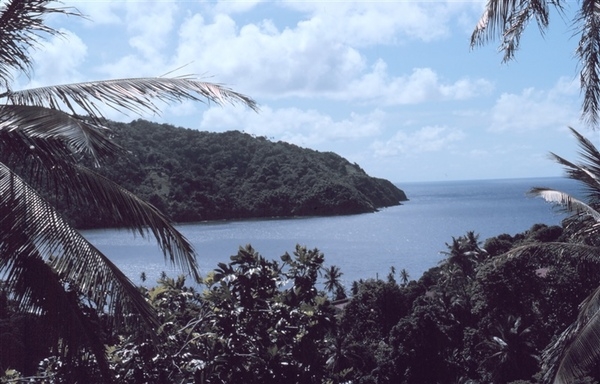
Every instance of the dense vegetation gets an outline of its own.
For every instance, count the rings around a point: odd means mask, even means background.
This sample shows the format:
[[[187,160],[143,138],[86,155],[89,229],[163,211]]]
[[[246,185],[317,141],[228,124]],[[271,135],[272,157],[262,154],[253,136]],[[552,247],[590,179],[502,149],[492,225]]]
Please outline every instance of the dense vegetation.
[[[406,195],[389,181],[368,176],[360,167],[331,152],[319,152],[283,142],[272,142],[264,137],[256,137],[236,131],[221,133],[211,133],[137,120],[128,124],[120,123],[109,124],[113,129],[113,141],[127,149],[127,154],[108,161],[97,171],[154,205],[176,222],[186,222],[218,219],[349,214],[372,212],[381,207],[397,205],[406,199]],[[69,215],[79,227],[106,226],[106,220],[95,215],[91,216],[85,206],[69,210]]]

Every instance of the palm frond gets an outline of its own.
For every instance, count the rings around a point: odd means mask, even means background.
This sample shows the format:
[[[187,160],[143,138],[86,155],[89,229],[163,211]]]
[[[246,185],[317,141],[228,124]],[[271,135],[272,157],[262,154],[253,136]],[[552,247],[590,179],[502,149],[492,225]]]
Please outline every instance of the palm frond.
[[[83,166],[66,164],[57,174],[65,188],[78,196],[80,200],[96,210],[99,214],[103,213],[114,222],[115,226],[120,225],[136,231],[142,236],[146,236],[151,233],[156,239],[166,258],[184,272],[190,273],[196,282],[201,280],[196,259],[196,254],[192,245],[171,223],[157,208],[141,199],[134,194],[103,176]]]
[[[588,184],[591,190],[600,191],[600,188],[597,182],[590,183],[589,180],[594,179],[596,182],[600,176],[600,153],[593,143],[573,128],[569,127],[572,133],[577,138],[579,149],[579,155],[583,158],[583,163],[579,166],[575,166],[571,164],[567,164],[564,160],[562,163],[569,168],[573,169],[578,168],[584,169],[588,175],[581,180]],[[569,177],[575,180],[580,180],[576,177],[580,175],[574,172],[573,176],[569,175]]]
[[[600,319],[600,286],[580,305],[578,319],[566,329],[544,352],[543,357],[546,370],[544,378],[546,383],[563,384],[570,384],[589,373],[591,369],[595,367],[600,356]]]
[[[213,102],[220,105],[228,103],[241,103],[255,110],[258,109],[256,102],[251,98],[218,84],[200,81],[192,77],[185,76],[172,78],[139,78],[110,80],[51,86],[12,92],[8,92],[2,96],[7,97],[9,102],[14,105],[25,105],[50,108],[59,110],[64,109],[77,116],[82,113],[99,119],[102,115],[98,105],[104,105],[124,113],[128,111],[140,114],[149,112],[156,114],[160,113],[156,100],[168,103],[179,102],[187,99],[207,103]]]
[[[599,247],[580,243],[552,242],[538,243],[536,242],[514,247],[504,254],[496,256],[492,259],[493,265],[498,266],[510,261],[515,258],[523,257],[526,255],[533,257],[537,255],[543,255],[555,257],[561,257],[568,256],[583,261],[593,263],[600,263],[600,259],[598,257]]]
[[[582,110],[584,121],[596,128],[600,122],[599,110],[600,106],[600,10],[596,1],[592,0],[582,0],[581,5],[581,9],[575,21],[577,28],[581,31],[581,35],[576,53],[581,66],[580,75],[580,85],[583,91],[584,96]]]
[[[0,105],[0,135],[17,131],[17,135],[10,135],[14,138],[19,137],[35,149],[40,150],[55,149],[59,153],[51,152],[47,154],[51,155],[56,154],[58,158],[64,156],[64,143],[73,154],[86,153],[92,156],[96,161],[103,156],[119,153],[123,150],[110,138],[110,130],[103,126],[85,119],[65,113],[61,111],[37,106],[9,105]],[[35,139],[42,139],[48,144],[55,143],[59,146],[45,145],[38,145]]]
[[[588,200],[591,206],[595,206],[600,200],[600,178],[599,180],[600,170],[592,164],[588,165],[587,164],[577,165],[553,153],[550,153],[550,157],[555,161],[563,166],[565,170],[565,175],[569,178],[582,184],[585,186],[583,189]]]
[[[564,167],[566,175],[569,178],[585,185],[585,190],[591,206],[600,202],[600,153],[593,143],[574,129],[569,127],[572,133],[577,139],[579,148],[579,154],[583,161],[579,165],[550,152],[550,157],[555,161]]]
[[[572,127],[569,127],[570,131],[576,138],[578,142],[578,145],[580,148],[579,154],[590,164],[595,166],[595,169],[600,169],[600,152],[591,141],[584,136]]]
[[[56,35],[60,32],[44,24],[44,16],[54,13],[82,16],[73,8],[55,8],[46,6],[53,1],[43,0],[6,0],[0,8],[0,55],[0,79],[4,82],[7,89],[11,77],[10,70],[15,69],[24,73],[29,73],[32,65],[29,50],[36,47],[40,39],[45,35]]]
[[[580,215],[585,215],[593,217],[596,222],[600,222],[600,213],[587,204],[573,197],[566,193],[548,188],[537,187],[531,189],[528,194],[541,197],[548,202],[558,204],[564,208],[568,212]]]
[[[47,342],[59,346],[56,352],[70,361],[82,359],[85,355],[82,351],[86,349],[92,350],[104,378],[110,377],[108,364],[105,353],[104,343],[100,336],[98,324],[86,317],[80,306],[79,299],[75,291],[66,291],[64,283],[48,264],[44,261],[33,243],[29,242],[21,245],[11,258],[11,272],[9,276],[9,283],[12,288],[12,299],[19,303],[21,308],[28,313],[36,315],[43,319],[44,324],[54,324],[59,326],[50,326],[45,329]],[[0,260],[1,265],[4,260]]]
[[[542,0],[489,0],[482,16],[478,22],[471,36],[471,47],[483,45],[492,40],[500,39],[501,43],[499,50],[505,53],[502,61],[506,62],[514,58],[514,54],[519,48],[521,35],[532,18],[536,19],[539,28],[542,34],[543,34],[549,23],[549,12],[548,1]],[[550,2],[560,10],[560,0]]]
[[[155,207],[109,179],[88,168],[58,156],[52,156],[53,152],[46,155],[43,149],[44,140],[36,144],[36,154],[27,161],[18,162],[18,168],[28,168],[22,170],[29,175],[28,179],[37,187],[51,188],[58,195],[67,197],[69,203],[88,207],[98,215],[116,227],[124,227],[138,233],[144,237],[151,235],[155,238],[165,257],[174,265],[184,272],[189,274],[197,281],[201,280],[196,259],[196,253],[190,242],[176,229],[168,218]],[[17,151],[25,151],[29,149],[17,140],[11,142]],[[0,129],[0,144],[5,144],[6,139]]]
[[[21,253],[27,249],[31,250],[30,257],[43,256],[62,281],[73,285],[101,307],[105,307],[115,322],[125,322],[129,318],[128,314],[139,314],[142,319],[152,326],[156,323],[154,312],[131,281],[104,255],[75,230],[34,190],[3,164],[0,163],[0,237],[0,272],[6,273],[9,290],[12,284],[16,284],[13,270],[17,264],[12,255]],[[36,311],[36,306],[31,303],[29,310]]]

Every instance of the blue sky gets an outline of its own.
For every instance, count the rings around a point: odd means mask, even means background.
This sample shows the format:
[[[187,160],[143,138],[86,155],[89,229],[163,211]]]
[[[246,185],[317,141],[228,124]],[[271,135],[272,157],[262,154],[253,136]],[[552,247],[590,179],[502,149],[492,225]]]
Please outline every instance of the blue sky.
[[[376,2],[254,1],[87,1],[64,1],[65,6],[75,6],[90,19],[54,15],[48,22],[63,31],[66,38],[52,38],[33,54],[37,63],[31,80],[18,78],[19,86],[28,87],[101,79],[149,76],[194,74],[251,96],[260,104],[260,114],[242,107],[224,107],[187,103],[163,108],[163,115],[142,118],[205,131],[237,130],[322,151],[333,151],[360,165],[368,174],[398,182],[559,176],[562,168],[547,158],[549,150],[574,161],[577,157],[576,144],[566,127],[572,126],[597,142],[599,133],[588,130],[580,120],[581,98],[574,55],[577,42],[570,22],[578,4],[574,2],[564,18],[553,12],[547,33],[543,38],[533,23],[524,35],[515,61],[504,65],[496,43],[470,50],[469,37],[483,10],[483,1],[380,1]],[[138,116],[125,116],[106,111],[107,118],[128,122]]]

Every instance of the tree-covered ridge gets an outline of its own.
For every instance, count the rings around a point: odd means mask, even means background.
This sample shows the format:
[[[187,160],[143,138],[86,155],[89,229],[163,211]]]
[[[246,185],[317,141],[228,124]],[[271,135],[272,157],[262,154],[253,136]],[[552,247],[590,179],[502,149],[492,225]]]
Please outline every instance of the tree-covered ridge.
[[[257,137],[237,131],[218,133],[203,132],[140,120],[129,123],[109,123],[114,132],[113,141],[127,149],[128,154],[103,164],[98,171],[151,203],[177,222],[186,222],[219,219],[350,214],[372,212],[381,207],[397,205],[406,199],[406,195],[389,181],[368,176],[360,167],[333,153],[314,151],[283,142],[273,142],[264,137]],[[79,214],[72,215],[79,226],[103,226],[102,217],[93,221]]]

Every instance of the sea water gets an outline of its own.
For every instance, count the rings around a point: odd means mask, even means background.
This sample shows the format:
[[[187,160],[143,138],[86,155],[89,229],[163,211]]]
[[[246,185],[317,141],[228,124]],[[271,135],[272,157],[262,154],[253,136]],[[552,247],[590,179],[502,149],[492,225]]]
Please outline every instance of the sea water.
[[[438,264],[443,258],[447,243],[469,231],[479,234],[480,240],[506,233],[512,235],[526,230],[536,223],[551,225],[559,224],[566,215],[541,199],[526,196],[526,192],[533,187],[549,187],[577,195],[579,190],[575,182],[563,178],[519,179],[408,183],[398,183],[410,199],[399,206],[386,208],[374,213],[347,216],[219,221],[177,225],[178,229],[189,239],[196,249],[201,272],[206,273],[215,268],[219,262],[228,262],[230,256],[236,253],[239,247],[249,244],[262,255],[270,259],[277,259],[286,252],[293,253],[296,243],[311,248],[317,248],[324,253],[326,266],[335,265],[341,268],[343,283],[348,286],[357,279],[385,278],[393,266],[398,271],[405,268],[413,279],[418,279],[424,271]],[[155,242],[134,235],[127,230],[84,230],[83,235],[103,252],[135,282],[140,284],[142,271],[148,277],[147,284],[152,285],[163,271],[174,277],[181,273],[166,262]]]

